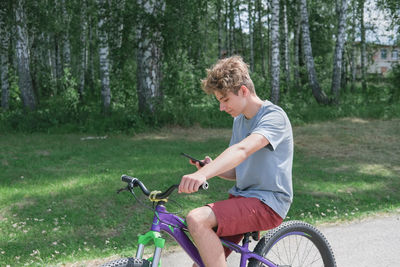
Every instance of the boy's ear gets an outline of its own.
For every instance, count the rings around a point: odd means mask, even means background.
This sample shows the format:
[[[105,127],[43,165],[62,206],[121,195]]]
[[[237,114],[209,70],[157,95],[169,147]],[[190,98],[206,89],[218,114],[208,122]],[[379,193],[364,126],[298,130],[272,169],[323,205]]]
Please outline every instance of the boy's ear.
[[[243,86],[242,84],[240,89],[242,90],[243,94],[243,96],[248,96],[248,95],[250,92],[248,88],[244,85]]]

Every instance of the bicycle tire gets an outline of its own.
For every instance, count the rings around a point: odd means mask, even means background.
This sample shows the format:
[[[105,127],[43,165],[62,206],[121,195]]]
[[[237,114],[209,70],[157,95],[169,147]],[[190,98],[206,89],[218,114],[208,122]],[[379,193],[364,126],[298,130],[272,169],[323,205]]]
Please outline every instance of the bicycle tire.
[[[112,261],[108,262],[100,266],[101,267],[147,267],[151,266],[150,262],[148,260],[133,258],[122,258]]]
[[[255,247],[254,252],[266,258],[278,266],[290,266],[294,267],[309,266],[314,266],[335,267],[336,264],[333,252],[329,243],[325,237],[320,231],[310,224],[300,221],[288,221],[283,223],[278,227],[268,231]],[[248,267],[253,267],[266,266],[254,259],[250,259]]]

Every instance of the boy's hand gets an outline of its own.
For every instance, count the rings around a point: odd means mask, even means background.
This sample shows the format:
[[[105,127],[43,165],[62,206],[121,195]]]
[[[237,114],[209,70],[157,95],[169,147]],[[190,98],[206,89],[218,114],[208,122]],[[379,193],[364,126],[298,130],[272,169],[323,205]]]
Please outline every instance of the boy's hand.
[[[178,192],[181,193],[190,193],[197,192],[200,186],[205,182],[206,182],[206,177],[203,175],[196,172],[191,174],[185,175],[183,176],[179,186],[179,188]],[[197,165],[199,165],[198,162]]]

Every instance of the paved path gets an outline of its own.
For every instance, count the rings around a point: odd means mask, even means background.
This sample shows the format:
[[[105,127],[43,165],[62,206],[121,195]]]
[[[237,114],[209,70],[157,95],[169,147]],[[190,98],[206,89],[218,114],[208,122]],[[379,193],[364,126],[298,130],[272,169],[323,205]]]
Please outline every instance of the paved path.
[[[400,214],[391,214],[380,217],[370,218],[337,225],[327,225],[318,227],[323,233],[329,241],[334,251],[338,267],[363,267],[372,266],[385,267],[400,266]],[[162,265],[166,267],[172,267],[191,266],[191,259],[182,251],[177,251],[168,255],[163,255],[162,261]],[[229,267],[235,267],[239,265],[239,255],[235,253],[229,257],[228,264]]]

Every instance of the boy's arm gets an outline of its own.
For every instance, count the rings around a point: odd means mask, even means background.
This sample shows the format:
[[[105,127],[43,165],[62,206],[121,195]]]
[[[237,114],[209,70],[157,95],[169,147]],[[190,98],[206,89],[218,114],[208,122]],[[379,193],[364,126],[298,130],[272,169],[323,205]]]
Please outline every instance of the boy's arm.
[[[235,168],[232,169],[218,175],[220,178],[231,181],[235,181],[236,179],[236,173]],[[204,164],[203,166],[212,162],[212,159],[208,156],[207,155],[203,161],[202,159],[203,164]],[[199,162],[195,162],[191,160],[189,160],[190,164],[195,165],[198,170],[202,168],[202,167]]]
[[[179,192],[189,193],[196,192],[201,184],[203,184],[206,180],[218,175],[232,174],[232,170],[252,154],[258,150],[268,145],[269,141],[263,136],[259,134],[251,134],[240,142],[236,144],[229,147],[217,157],[217,158],[194,173],[183,176],[179,188]],[[225,178],[232,177],[232,176],[228,176]]]
[[[218,175],[218,177],[222,178],[223,179],[231,181],[235,181],[236,179],[236,173],[235,168],[232,169]]]

